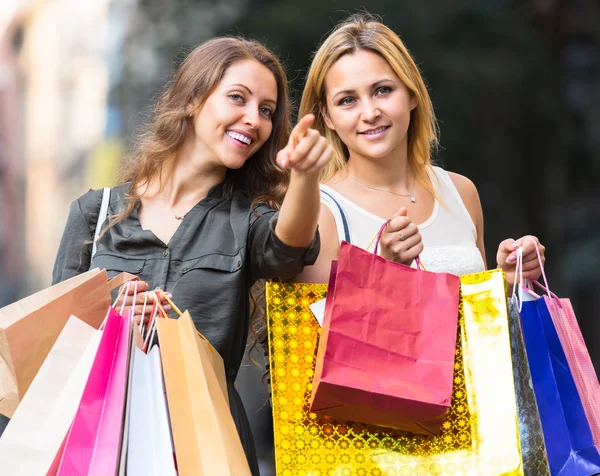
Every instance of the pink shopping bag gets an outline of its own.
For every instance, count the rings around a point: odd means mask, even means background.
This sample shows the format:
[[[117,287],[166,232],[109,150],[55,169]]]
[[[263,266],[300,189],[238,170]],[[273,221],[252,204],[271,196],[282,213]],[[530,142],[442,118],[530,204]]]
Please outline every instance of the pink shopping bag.
[[[569,299],[544,296],[549,311],[565,353],[581,399],[596,447],[600,450],[600,384],[597,377],[581,332],[571,303]]]
[[[446,273],[437,273],[414,269],[385,259],[376,254],[380,237],[386,223],[380,229],[375,246],[375,253],[371,253],[344,241],[341,245],[338,260],[332,264],[323,328],[321,333],[313,382],[310,407],[311,412],[324,414],[337,419],[354,421],[417,433],[434,435],[438,433],[451,402],[457,330],[460,284],[459,277]]]
[[[600,383],[598,379],[574,312],[570,299],[566,298],[560,298],[550,290],[536,242],[531,240],[535,244],[542,271],[545,287],[536,281],[533,282],[548,293],[543,297],[562,346],[572,375],[579,394],[592,435],[594,444],[600,451]],[[531,293],[531,285],[528,289]]]
[[[114,310],[110,309],[96,356],[78,409],[67,437],[57,474],[59,476],[100,476],[115,475],[120,453],[129,355],[131,328],[131,316],[123,317]]]

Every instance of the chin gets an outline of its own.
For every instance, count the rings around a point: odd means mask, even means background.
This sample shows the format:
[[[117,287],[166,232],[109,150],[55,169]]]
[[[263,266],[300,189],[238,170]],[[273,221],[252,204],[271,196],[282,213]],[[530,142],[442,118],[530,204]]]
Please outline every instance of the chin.
[[[393,148],[386,146],[373,146],[375,147],[362,148],[361,154],[366,157],[370,157],[374,159],[380,159],[384,158],[388,156],[393,152]]]
[[[243,167],[246,162],[247,162],[248,158],[233,158],[231,157],[223,161],[223,164],[229,169],[233,170],[237,170]]]

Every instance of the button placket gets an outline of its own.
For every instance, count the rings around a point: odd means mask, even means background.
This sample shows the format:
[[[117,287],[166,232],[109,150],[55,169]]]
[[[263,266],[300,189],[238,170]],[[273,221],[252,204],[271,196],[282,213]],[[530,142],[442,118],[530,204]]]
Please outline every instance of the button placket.
[[[162,271],[160,274],[160,280],[162,289],[166,291],[167,285],[167,279],[169,271],[170,264],[171,258],[170,250],[168,248],[164,248],[162,254],[165,259],[162,267]]]

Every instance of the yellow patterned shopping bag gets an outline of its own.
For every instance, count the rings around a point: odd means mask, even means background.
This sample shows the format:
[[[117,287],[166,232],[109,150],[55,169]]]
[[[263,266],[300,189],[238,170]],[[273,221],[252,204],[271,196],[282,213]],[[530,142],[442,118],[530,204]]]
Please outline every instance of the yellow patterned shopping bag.
[[[486,475],[524,475],[519,438],[503,271],[493,270],[461,277],[461,299],[452,403],[438,436],[419,435],[358,423],[339,421],[308,411],[320,328],[308,306],[326,297],[327,285],[267,283],[267,306],[277,475],[283,476],[373,476]],[[540,474],[547,474],[543,442],[538,454]]]

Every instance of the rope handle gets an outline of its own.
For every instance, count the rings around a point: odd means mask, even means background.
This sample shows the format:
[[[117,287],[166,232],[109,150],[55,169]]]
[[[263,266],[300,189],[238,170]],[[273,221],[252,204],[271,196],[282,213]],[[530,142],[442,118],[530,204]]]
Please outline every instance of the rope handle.
[[[181,317],[183,313],[167,295],[163,290],[154,290],[154,303],[155,309],[153,312],[152,321],[149,327],[143,349],[145,353],[149,344],[154,338],[154,336],[157,331],[157,318],[156,314],[161,314],[163,318],[169,319],[170,318],[168,314],[164,309],[161,302],[158,297],[159,293],[169,304],[176,313]],[[216,352],[216,350],[205,336],[196,329],[195,328],[196,333],[207,343],[211,354]]]
[[[387,220],[380,228],[377,234],[376,235],[376,240],[374,249],[373,254],[377,255],[381,236],[385,228],[391,221],[392,220]],[[418,256],[414,259],[417,264],[417,270],[420,268],[425,271],[427,271],[421,260],[419,256]],[[371,247],[370,246],[370,242],[369,245],[367,248]],[[373,241],[372,239],[371,242]]]
[[[535,293],[531,283],[536,284],[538,287],[547,292],[549,299],[555,299],[561,309],[562,305],[558,296],[550,290],[543,263],[537,242],[531,238],[527,238],[527,240],[532,242],[535,248],[537,257],[541,270],[541,272],[545,286],[540,283],[535,279],[529,280],[523,278],[523,251],[522,246],[519,246],[517,250],[517,259],[515,271],[515,279],[513,285],[513,294],[514,296],[517,289],[517,282],[520,283],[517,296],[519,305],[519,311],[522,311],[522,298],[524,289],[531,293],[534,297],[539,298],[540,296]]]

